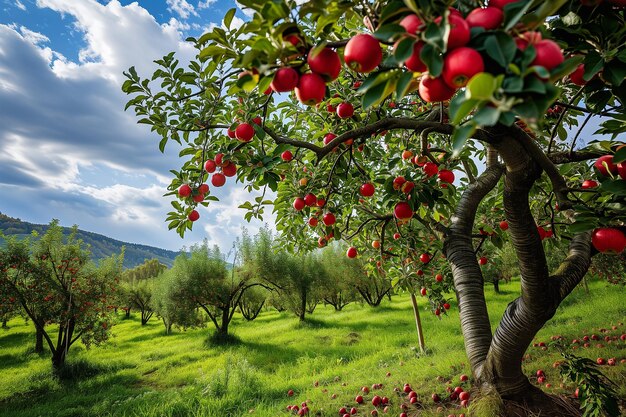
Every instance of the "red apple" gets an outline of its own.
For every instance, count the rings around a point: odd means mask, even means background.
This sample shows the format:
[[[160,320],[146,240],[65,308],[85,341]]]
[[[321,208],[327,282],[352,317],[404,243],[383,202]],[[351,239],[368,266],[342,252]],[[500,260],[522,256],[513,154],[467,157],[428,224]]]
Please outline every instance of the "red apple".
[[[427,289],[423,287],[420,289],[420,293],[422,296],[426,296],[427,294]]]
[[[479,265],[486,265],[488,263],[488,259],[487,258],[483,256],[484,257],[480,257],[478,261]]]
[[[365,197],[370,197],[374,194],[375,190],[375,188],[373,184],[369,183],[364,183],[360,188],[360,194]]]
[[[364,401],[362,396],[361,395],[357,395],[355,398],[355,400],[358,404],[362,404],[363,402]]]
[[[581,186],[582,189],[590,189],[595,188],[599,185],[598,184],[596,181],[592,180],[584,180]]]
[[[382,398],[380,396],[376,395],[372,398],[372,405],[376,407],[382,404]]]
[[[343,103],[338,104],[336,112],[339,117],[343,119],[352,117],[354,113],[354,108],[352,104],[347,102],[343,102]]]
[[[344,60],[349,67],[357,72],[368,73],[372,71],[379,65],[382,60],[382,50],[378,40],[370,34],[358,34],[349,40],[344,49]]]
[[[392,183],[394,190],[401,190],[402,186],[406,183],[406,179],[402,176],[397,176],[393,181]]]
[[[428,263],[431,259],[430,255],[427,253],[422,253],[419,258],[422,263]]]
[[[592,235],[592,244],[600,253],[618,254],[624,251],[626,247],[626,237],[621,230],[612,228],[596,228]]]
[[[538,42],[534,45],[536,52],[536,57],[531,63],[531,65],[535,65],[542,66],[550,71],[559,65],[564,61],[564,57],[560,47],[556,42],[546,39]]]
[[[443,280],[443,276],[442,274],[438,274],[435,276],[435,280],[438,282],[442,282]]]
[[[461,382],[465,382],[468,381],[469,377],[466,375],[464,374],[460,376],[460,380]]]
[[[327,226],[331,226],[336,222],[336,218],[334,214],[330,212],[327,212],[323,217],[323,223]]]
[[[423,47],[425,43],[422,41],[417,41],[413,46],[413,51],[411,55],[404,63],[407,69],[414,72],[427,72],[427,67],[420,58],[420,54]]]
[[[454,49],[465,45],[469,42],[470,38],[470,28],[467,22],[463,18],[459,16],[454,14],[449,14],[448,20],[450,25],[450,29],[449,36],[447,42],[447,50],[450,51]],[[438,17],[435,21],[438,25],[442,21],[442,17]]]
[[[287,150],[281,154],[281,159],[282,157],[283,161],[288,162],[292,160],[293,159],[293,155],[291,151]]]
[[[355,247],[351,247],[347,249],[346,255],[347,257],[353,259],[351,258],[356,258],[356,257],[358,254],[358,252],[356,248]]]
[[[227,164],[228,164],[228,161],[225,161],[224,158],[224,154],[222,153],[217,153],[215,157],[215,162],[218,167],[222,167]]]
[[[236,176],[236,171],[237,169],[235,164],[229,162],[229,163],[223,166],[222,169],[222,173],[227,177],[233,177],[235,174]]]
[[[508,222],[503,220],[499,224],[500,229],[504,231],[508,230],[509,226]]]
[[[235,131],[235,135],[237,139],[243,142],[247,142],[251,141],[255,133],[254,128],[248,123],[243,123],[239,125],[238,125]]]
[[[530,45],[536,45],[542,38],[541,32],[528,31],[521,34],[516,38],[514,39],[516,44],[519,49],[523,51]]]
[[[394,216],[398,219],[409,219],[413,217],[413,211],[407,202],[401,202],[396,204],[394,208]]]
[[[401,238],[401,234],[396,232],[395,234],[394,232],[393,239],[396,240],[397,240]]]
[[[459,47],[447,53],[444,59],[442,77],[449,87],[453,89],[457,88],[464,87],[473,76],[484,71],[484,65],[482,57],[476,50],[466,47]]]
[[[294,68],[290,67],[284,67],[277,70],[272,81],[270,85],[273,91],[278,92],[287,92],[291,91],[298,85],[298,81],[299,77],[298,72]]]
[[[418,90],[421,98],[427,102],[439,102],[449,100],[454,94],[456,90],[448,86],[442,77],[432,78],[427,73],[421,78]]]
[[[470,393],[468,392],[461,392],[459,395],[459,399],[462,401],[468,401],[470,398]]]
[[[442,170],[438,172],[438,177],[440,181],[447,183],[453,183],[455,178],[454,174],[452,171],[448,170]]]
[[[204,183],[198,187],[198,192],[202,194],[206,194],[209,192],[209,188],[208,184]]]
[[[202,202],[204,199],[204,194],[202,193],[198,193],[192,197],[194,202]]]
[[[493,7],[500,8],[498,9],[503,9],[507,4],[512,3],[519,1],[520,0],[490,0],[488,4],[488,6]]]
[[[422,23],[421,19],[415,14],[410,14],[405,17],[400,21],[400,25],[405,28],[406,32],[413,35],[417,34]]]
[[[212,173],[215,172],[217,166],[216,165],[215,161],[211,160],[207,160],[205,163],[204,168],[208,173]]]
[[[466,21],[470,27],[482,27],[487,30],[492,30],[498,28],[503,22],[504,15],[501,9],[496,7],[488,7],[484,8],[478,8],[471,11],[467,16]]]
[[[618,164],[617,165],[617,172],[620,177],[625,180],[626,180],[626,162],[622,162]]]
[[[604,365],[606,364],[606,360],[603,358],[599,357],[598,359],[597,357],[596,363],[599,365]]]
[[[184,184],[179,187],[178,192],[179,197],[185,198],[191,195],[192,191],[191,187],[187,184]]]
[[[294,209],[297,211],[301,211],[306,205],[305,201],[303,198],[299,197],[297,197],[292,204]]]
[[[337,79],[341,70],[341,61],[338,54],[333,50],[329,48],[324,48],[315,55],[309,54],[307,60],[311,71],[319,75],[328,82]]]
[[[218,187],[220,187],[224,185],[226,181],[226,178],[224,174],[220,173],[214,173],[211,178],[211,182],[213,186]]]
[[[613,162],[613,155],[604,155],[596,160],[593,166],[597,171],[598,175],[605,177],[609,177],[609,172],[612,174],[617,174],[617,166]]]
[[[427,177],[431,177],[438,173],[438,165],[432,162],[428,162],[424,164],[423,169]]]
[[[323,100],[326,92],[326,86],[324,80],[318,75],[314,73],[308,73],[301,76],[295,89],[296,96],[301,103],[308,105],[313,105],[317,104]]]
[[[199,219],[200,216],[197,210],[193,210],[189,213],[188,218],[191,222],[194,222]]]
[[[432,401],[436,403],[440,402],[440,398],[438,394],[434,393],[431,395]]]
[[[316,227],[318,224],[318,219],[314,217],[311,217],[308,222],[308,224],[312,227]]]
[[[306,206],[311,207],[315,205],[317,200],[316,196],[314,194],[310,193],[309,193],[305,195],[304,199]]]
[[[579,64],[578,66],[569,76],[571,82],[578,86],[583,86],[588,82],[586,81],[585,81],[583,77],[585,70],[584,64]]]
[[[236,137],[235,135],[235,131],[234,131],[229,128],[227,128],[227,134],[229,137],[234,139]]]
[[[287,395],[291,397],[292,396],[294,395],[294,391],[290,389],[289,391],[288,389]]]

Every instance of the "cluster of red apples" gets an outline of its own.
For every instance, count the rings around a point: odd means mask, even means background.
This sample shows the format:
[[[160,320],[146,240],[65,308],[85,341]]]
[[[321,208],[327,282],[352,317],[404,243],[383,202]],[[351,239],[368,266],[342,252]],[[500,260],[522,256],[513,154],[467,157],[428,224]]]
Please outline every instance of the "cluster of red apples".
[[[602,253],[613,254],[618,254],[622,252],[626,249],[626,236],[623,231],[617,228],[609,227],[602,227],[594,230],[592,236],[592,243],[595,249]],[[626,181],[626,162],[616,163],[613,162],[613,155],[606,155],[597,159],[593,165],[599,180],[602,181],[609,179],[622,179],[619,181]],[[580,188],[585,189],[592,189],[598,187],[599,184],[593,180],[585,180]]]

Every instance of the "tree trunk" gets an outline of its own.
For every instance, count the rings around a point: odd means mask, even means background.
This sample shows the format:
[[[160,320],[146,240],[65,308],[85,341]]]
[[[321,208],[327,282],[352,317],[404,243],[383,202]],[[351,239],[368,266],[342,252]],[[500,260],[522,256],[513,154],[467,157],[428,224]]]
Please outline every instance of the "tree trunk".
[[[416,297],[414,293],[411,293],[411,298],[414,314],[419,345],[421,353],[424,354],[425,352],[425,345],[420,316],[419,314],[419,310]]]
[[[34,348],[35,353],[43,353],[44,348],[43,347],[43,338],[44,340],[43,332],[39,326],[35,326],[36,331],[36,335],[35,350]]]
[[[7,329],[8,328],[7,323],[7,319],[3,319],[2,322],[2,327],[3,329]]]
[[[53,369],[56,373],[57,372],[64,366],[66,358],[66,350],[62,347],[59,346],[54,353],[52,357],[52,363]]]
[[[224,308],[222,311],[222,316],[221,325],[219,329],[218,328],[218,332],[224,335],[228,335],[228,330],[230,319],[230,312],[229,308]]]
[[[130,318],[130,310],[132,309],[128,308],[125,312],[125,318],[128,319]]]
[[[305,290],[301,292],[301,304],[299,314],[299,321],[301,322],[305,321],[305,317],[307,302],[307,294]]]
[[[492,281],[495,293],[499,294],[500,293],[499,284],[499,279],[494,277]]]

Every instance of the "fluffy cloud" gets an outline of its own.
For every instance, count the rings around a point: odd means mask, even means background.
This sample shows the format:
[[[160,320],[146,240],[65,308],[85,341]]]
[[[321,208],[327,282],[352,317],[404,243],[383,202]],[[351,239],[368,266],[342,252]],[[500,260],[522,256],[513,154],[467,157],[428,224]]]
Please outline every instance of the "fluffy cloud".
[[[171,207],[164,195],[170,176],[168,170],[179,166],[177,146],[168,144],[165,156],[157,152],[156,139],[145,126],[137,125],[133,114],[123,110],[127,98],[120,90],[124,70],[133,65],[145,77],[154,71],[153,60],[175,50],[182,63],[194,56],[194,49],[183,40],[187,24],[173,18],[162,24],[135,2],[123,7],[118,0],[113,0],[104,5],[94,0],[37,0],[37,7],[50,9],[68,17],[85,42],[75,62],[57,52],[46,35],[25,27],[0,25],[0,114],[0,212],[45,224],[53,217],[68,225],[76,223],[85,229],[122,240],[174,249],[199,241],[206,235],[202,227],[220,221],[220,245],[227,249],[234,237],[239,234],[243,211],[237,208],[246,196],[231,182],[217,194],[230,203],[201,210],[202,218],[183,242],[167,229],[164,220]],[[221,217],[220,207],[229,209],[228,219]],[[170,4],[185,11],[185,1]]]
[[[166,0],[167,5],[169,10],[174,13],[178,14],[182,19],[187,19],[192,15],[196,16],[198,15],[194,7],[185,0]]]

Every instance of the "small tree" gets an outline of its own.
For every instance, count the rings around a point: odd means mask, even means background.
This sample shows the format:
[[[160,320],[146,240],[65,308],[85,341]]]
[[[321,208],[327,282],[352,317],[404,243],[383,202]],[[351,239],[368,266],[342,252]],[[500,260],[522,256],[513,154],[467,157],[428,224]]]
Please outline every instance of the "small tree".
[[[76,341],[81,340],[87,347],[107,341],[113,320],[113,307],[110,303],[112,295],[117,289],[122,266],[123,254],[102,260],[99,267],[89,260],[90,252],[76,236],[76,225],[66,239],[63,235],[63,230],[54,219],[44,235],[37,241],[33,243],[32,256],[29,252],[30,240],[19,241],[10,239],[0,254],[0,269],[3,286],[10,288],[23,309],[47,343],[51,351],[53,368],[57,371],[64,365],[69,349]],[[49,334],[45,325],[57,324],[56,337]]]
[[[239,309],[244,318],[248,321],[251,321],[257,318],[261,311],[268,297],[268,290],[258,286],[253,287],[255,288],[249,288],[242,297],[239,302]]]
[[[365,274],[361,260],[357,259],[350,259],[345,256],[345,249],[342,245],[334,244],[325,248],[318,253],[318,260],[324,271],[326,279],[320,284],[320,293],[324,303],[329,304],[337,311],[341,311],[348,304],[356,300],[357,291],[354,285],[356,278],[360,275]]]
[[[122,287],[125,300],[125,305],[128,309],[127,314],[132,307],[137,308],[141,314],[141,325],[147,324],[154,312],[152,307],[153,279],[164,271],[167,267],[156,259],[146,260],[143,264],[131,269],[124,271]]]
[[[198,308],[204,311],[215,327],[219,338],[227,336],[229,327],[237,307],[245,291],[256,284],[250,282],[246,275],[236,274],[234,269],[229,271],[223,255],[217,246],[210,248],[205,240],[203,244],[191,246],[189,254],[182,254],[177,257],[170,272],[174,281],[171,287],[171,298],[178,300],[182,309],[187,311],[186,317],[192,317],[191,312]],[[196,325],[195,322],[182,324]]]

